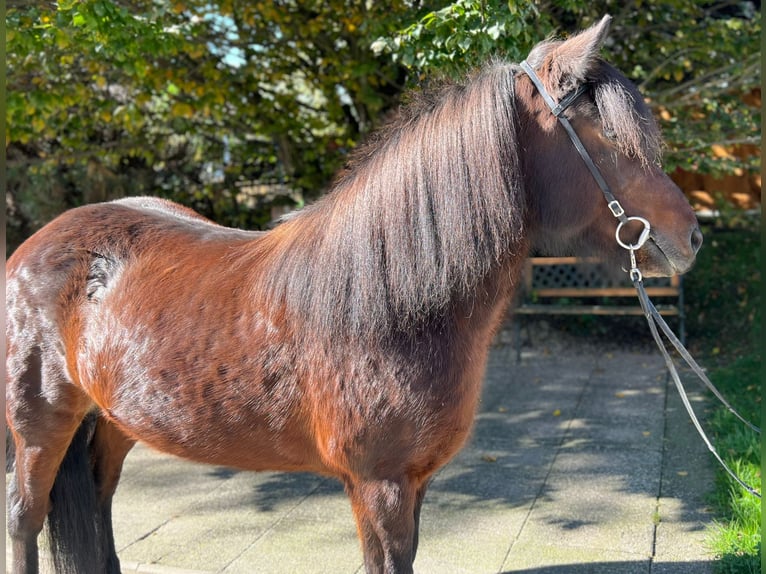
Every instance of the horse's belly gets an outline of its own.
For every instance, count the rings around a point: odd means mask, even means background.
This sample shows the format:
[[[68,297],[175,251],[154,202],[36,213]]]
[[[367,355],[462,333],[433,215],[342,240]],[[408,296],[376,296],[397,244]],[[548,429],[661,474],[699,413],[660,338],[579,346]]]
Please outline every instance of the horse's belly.
[[[250,411],[242,405],[214,402],[208,405],[196,405],[165,403],[163,408],[157,408],[140,401],[132,404],[115,404],[106,411],[106,415],[127,434],[161,451],[192,460],[248,470],[305,470],[324,471],[318,464],[314,447],[301,426],[288,418],[279,422],[267,412],[268,406]]]
[[[159,450],[192,460],[251,470],[304,470],[323,471],[315,447],[301,415],[301,395],[293,378],[287,374],[280,380],[266,381],[256,376],[246,378],[246,374],[232,367],[225,374],[220,367],[212,374],[180,366],[162,368],[124,360],[112,362],[112,373],[102,372],[98,378],[81,377],[81,385],[105,414],[126,434]],[[129,364],[126,369],[117,368],[121,364]]]

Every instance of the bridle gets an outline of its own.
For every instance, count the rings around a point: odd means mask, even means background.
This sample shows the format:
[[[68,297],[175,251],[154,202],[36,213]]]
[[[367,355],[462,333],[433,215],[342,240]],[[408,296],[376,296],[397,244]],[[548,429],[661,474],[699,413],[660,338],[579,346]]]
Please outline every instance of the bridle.
[[[605,197],[608,206],[613,216],[619,220],[615,233],[615,237],[618,244],[630,252],[631,264],[630,274],[632,279],[636,275],[641,280],[641,274],[637,267],[635,259],[635,252],[649,239],[651,226],[648,220],[639,216],[627,216],[622,206],[612,192],[609,186],[568,119],[563,113],[582,95],[587,91],[588,87],[584,84],[567,93],[557,104],[547,91],[534,70],[527,62],[523,61],[520,66],[533,83],[552,113],[565,130],[577,151]],[[628,243],[623,241],[620,236],[623,227],[631,221],[637,221],[643,225],[643,229],[636,243]]]
[[[524,60],[520,66],[532,82],[552,113],[567,133],[575,148],[601,190],[614,217],[619,221],[615,233],[616,240],[619,245],[629,251],[631,268],[627,271],[636,289],[642,309],[646,317],[653,337],[663,355],[666,364],[685,407],[695,427],[710,451],[731,477],[751,494],[760,499],[761,494],[737,476],[722,459],[706,435],[693,410],[674,364],[658,331],[658,325],[671,343],[704,384],[722,403],[726,408],[753,431],[760,434],[760,429],[742,417],[723,397],[666,323],[649,298],[643,285],[642,275],[637,266],[635,252],[643,246],[650,236],[651,225],[647,219],[639,216],[627,216],[622,206],[615,196],[568,119],[563,113],[588,89],[587,85],[580,85],[565,95],[557,103],[550,95],[532,67]],[[619,235],[623,227],[631,221],[641,222],[643,229],[635,243],[624,242]]]

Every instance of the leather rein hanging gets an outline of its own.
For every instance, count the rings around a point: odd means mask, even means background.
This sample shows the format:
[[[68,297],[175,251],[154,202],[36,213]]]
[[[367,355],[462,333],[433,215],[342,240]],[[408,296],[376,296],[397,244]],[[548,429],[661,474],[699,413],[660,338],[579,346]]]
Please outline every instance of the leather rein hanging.
[[[569,121],[563,114],[587,89],[587,85],[582,85],[568,93],[558,102],[554,101],[531,66],[524,60],[520,66],[533,83],[551,111],[565,130],[603,194],[614,217],[619,220],[615,234],[618,244],[629,251],[631,267],[628,271],[631,280],[637,291],[638,297],[653,337],[659,348],[686,410],[699,434],[710,451],[730,476],[748,492],[760,499],[761,494],[737,476],[723,460],[707,437],[692,408],[674,363],[658,331],[658,326],[682,357],[704,384],[732,414],[752,430],[760,435],[760,429],[742,417],[723,397],[672,331],[649,298],[643,285],[642,275],[636,264],[635,252],[650,238],[651,224],[644,218],[636,216],[626,216],[623,208],[612,192],[584,145]],[[636,243],[625,243],[620,236],[623,226],[631,221],[640,222],[644,227]]]

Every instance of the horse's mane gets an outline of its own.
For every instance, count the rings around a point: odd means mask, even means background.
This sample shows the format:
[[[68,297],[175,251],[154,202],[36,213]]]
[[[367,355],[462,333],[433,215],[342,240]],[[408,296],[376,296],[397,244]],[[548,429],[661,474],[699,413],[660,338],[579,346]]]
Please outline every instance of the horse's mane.
[[[330,336],[361,332],[384,335],[395,330],[411,330],[419,324],[443,318],[448,305],[461,301],[470,305],[480,283],[503,257],[524,257],[525,198],[518,152],[519,123],[514,94],[515,65],[493,61],[462,83],[450,83],[412,94],[409,100],[388,123],[355,151],[323,199],[291,216],[266,236],[264,243],[273,273],[252,283],[267,298],[275,312],[290,312]],[[599,59],[587,78],[595,104],[584,112],[599,115],[603,128],[611,132],[622,152],[648,163],[659,159],[662,139],[656,123],[636,87],[608,63]],[[552,41],[539,46],[530,57],[538,57],[558,44]]]
[[[291,311],[331,335],[362,331],[383,334],[439,318],[446,307],[457,299],[470,298],[486,273],[521,242],[525,203],[517,153],[517,115],[514,108],[514,67],[492,62],[462,84],[452,83],[414,94],[390,122],[355,151],[325,197],[281,223],[264,240],[274,273],[254,283],[269,299],[275,310]]]

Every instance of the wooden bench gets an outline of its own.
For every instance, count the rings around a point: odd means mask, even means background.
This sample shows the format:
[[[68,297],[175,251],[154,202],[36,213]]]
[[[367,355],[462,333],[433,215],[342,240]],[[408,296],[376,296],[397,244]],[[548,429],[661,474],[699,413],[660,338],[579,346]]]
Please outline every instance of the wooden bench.
[[[596,258],[560,257],[530,257],[526,263],[518,303],[514,310],[515,340],[518,361],[520,358],[520,315],[602,315],[635,316],[643,315],[635,289],[626,273],[621,273],[616,277],[608,272],[602,261]],[[683,284],[680,275],[669,278],[644,278],[643,282],[648,294],[662,316],[678,316],[679,338],[685,342],[685,330],[683,306]]]

